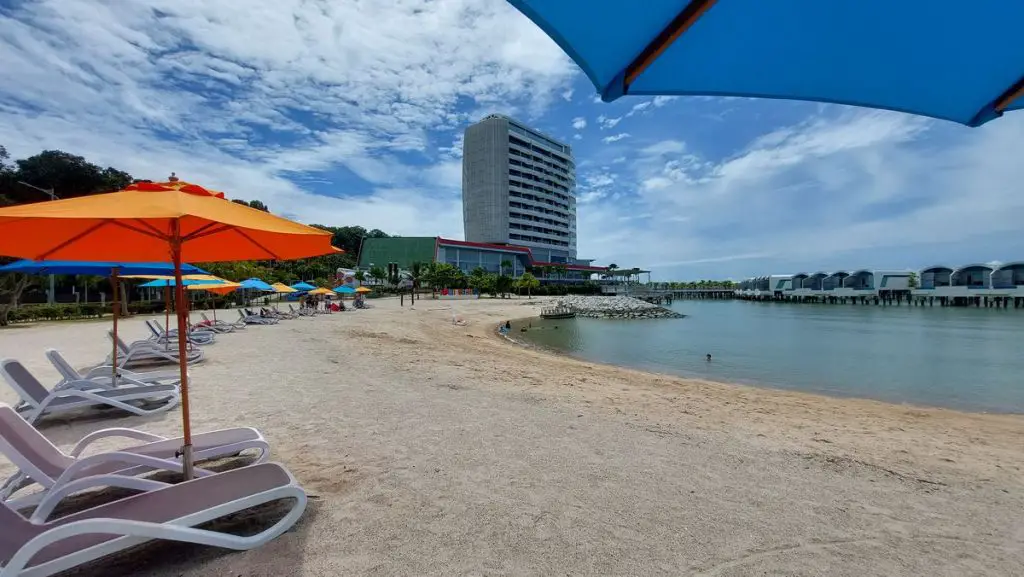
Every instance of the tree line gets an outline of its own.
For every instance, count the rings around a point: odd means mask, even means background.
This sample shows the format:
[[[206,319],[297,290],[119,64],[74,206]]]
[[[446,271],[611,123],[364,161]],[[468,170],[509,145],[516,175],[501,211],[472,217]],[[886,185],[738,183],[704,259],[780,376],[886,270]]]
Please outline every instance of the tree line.
[[[117,191],[137,181],[130,173],[113,167],[102,167],[88,161],[83,157],[59,150],[47,150],[23,159],[12,160],[6,148],[0,144],[0,206],[46,201],[56,198],[65,199]],[[257,277],[269,282],[284,282],[289,285],[302,279],[321,286],[332,286],[337,268],[355,268],[358,252],[363,238],[384,238],[390,235],[378,229],[369,230],[360,226],[336,226],[311,225],[331,232],[333,246],[343,249],[345,253],[287,261],[252,261],[213,263],[193,263],[220,277],[234,281]],[[45,289],[39,278],[22,275],[0,275],[0,325],[4,324],[7,312],[17,304],[26,290],[35,294],[36,301]],[[66,294],[74,290],[87,294],[110,290],[103,277],[95,277],[58,275],[55,280],[57,294]],[[270,208],[260,200],[231,199],[235,202],[269,212]],[[15,259],[0,257],[0,264],[5,264]]]

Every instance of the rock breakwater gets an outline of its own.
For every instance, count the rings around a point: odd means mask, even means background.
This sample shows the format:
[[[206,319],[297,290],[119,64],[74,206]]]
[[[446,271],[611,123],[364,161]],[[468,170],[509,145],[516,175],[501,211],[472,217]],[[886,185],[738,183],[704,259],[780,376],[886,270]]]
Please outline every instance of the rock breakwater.
[[[558,299],[557,305],[567,307],[575,311],[577,316],[592,318],[636,319],[657,318],[681,318],[685,316],[672,310],[631,297],[619,296],[593,296],[569,295]]]

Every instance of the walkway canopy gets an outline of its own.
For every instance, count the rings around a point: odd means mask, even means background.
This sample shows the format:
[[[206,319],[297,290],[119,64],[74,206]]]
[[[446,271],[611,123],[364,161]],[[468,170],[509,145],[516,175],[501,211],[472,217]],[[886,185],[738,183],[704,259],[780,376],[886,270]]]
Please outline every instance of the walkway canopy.
[[[1011,41],[1019,35],[1024,16],[1024,2],[1001,0],[907,2],[875,0],[846,1],[686,0],[508,0],[550,36],[583,70],[606,102],[627,95],[713,95],[787,99],[837,103],[900,111],[977,126],[1024,106],[1024,43]]]

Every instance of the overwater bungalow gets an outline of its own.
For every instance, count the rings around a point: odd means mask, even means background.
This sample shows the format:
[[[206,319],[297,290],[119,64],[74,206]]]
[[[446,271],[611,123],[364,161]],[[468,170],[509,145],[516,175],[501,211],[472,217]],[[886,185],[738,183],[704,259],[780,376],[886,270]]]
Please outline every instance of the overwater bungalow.
[[[822,291],[833,291],[838,288],[841,288],[845,279],[849,276],[849,272],[843,271],[836,271],[826,276],[822,281]]]

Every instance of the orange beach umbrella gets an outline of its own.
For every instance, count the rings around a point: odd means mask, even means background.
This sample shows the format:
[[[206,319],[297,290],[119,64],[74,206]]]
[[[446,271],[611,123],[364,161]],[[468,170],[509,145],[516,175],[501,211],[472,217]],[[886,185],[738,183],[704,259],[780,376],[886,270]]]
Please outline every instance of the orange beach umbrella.
[[[224,194],[178,180],[173,174],[167,183],[137,182],[119,192],[0,208],[0,255],[40,260],[111,260],[132,262],[171,261],[175,266],[176,301],[184,303],[184,287],[181,281],[181,263],[247,260],[284,260],[329,254],[337,251],[330,245],[331,233],[288,220],[260,210],[226,200]],[[184,441],[183,460],[186,479],[192,476],[192,453],[186,359],[187,325],[185,307],[178,307],[177,311]]]

